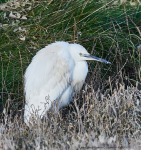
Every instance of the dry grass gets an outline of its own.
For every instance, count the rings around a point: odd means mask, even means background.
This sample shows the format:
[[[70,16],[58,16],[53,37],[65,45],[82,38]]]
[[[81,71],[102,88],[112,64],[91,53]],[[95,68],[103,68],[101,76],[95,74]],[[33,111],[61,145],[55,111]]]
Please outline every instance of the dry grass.
[[[91,86],[85,85],[85,89],[83,91],[81,96],[74,96],[73,101],[68,107],[61,110],[58,115],[54,115],[52,112],[48,112],[47,116],[48,116],[46,121],[38,119],[34,124],[28,127],[23,123],[23,119],[22,115],[18,117],[16,114],[14,121],[12,116],[7,117],[6,112],[4,118],[5,122],[1,123],[0,137],[1,141],[0,148],[3,149],[67,149],[80,149],[93,148],[102,149],[105,147],[106,149],[110,148],[117,149],[134,149],[139,150],[141,147],[141,92],[135,87],[129,87],[128,86],[126,90],[124,85],[117,86],[112,92],[111,90],[111,97],[106,90],[103,94],[99,91],[95,91]]]

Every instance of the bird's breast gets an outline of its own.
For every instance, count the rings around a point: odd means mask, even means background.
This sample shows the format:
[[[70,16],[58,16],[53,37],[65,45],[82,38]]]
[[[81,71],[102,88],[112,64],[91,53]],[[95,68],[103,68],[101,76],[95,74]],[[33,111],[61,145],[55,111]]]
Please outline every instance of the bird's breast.
[[[80,91],[80,90],[82,87],[85,81],[88,71],[88,66],[86,61],[80,61],[76,63],[74,68],[73,75],[73,87],[75,91]]]

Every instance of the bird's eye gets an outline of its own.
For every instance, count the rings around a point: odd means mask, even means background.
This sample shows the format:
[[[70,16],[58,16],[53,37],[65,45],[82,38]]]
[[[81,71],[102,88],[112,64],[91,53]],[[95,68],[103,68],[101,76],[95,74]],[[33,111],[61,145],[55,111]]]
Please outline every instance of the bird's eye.
[[[82,53],[79,53],[80,56],[82,56]]]

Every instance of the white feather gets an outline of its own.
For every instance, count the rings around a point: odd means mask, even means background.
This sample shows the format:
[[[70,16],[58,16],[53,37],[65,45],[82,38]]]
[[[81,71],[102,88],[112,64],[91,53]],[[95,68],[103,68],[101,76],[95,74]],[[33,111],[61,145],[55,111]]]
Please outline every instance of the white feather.
[[[60,109],[70,103],[74,91],[75,91],[79,92],[82,87],[88,72],[88,66],[86,61],[85,60],[95,60],[95,58],[93,59],[91,55],[86,51],[84,47],[78,44],[70,44],[66,42],[57,42],[47,46],[36,53],[26,71],[24,76],[25,80],[25,85],[24,87],[26,104],[25,105],[24,120],[27,125],[29,125],[28,122],[29,122],[33,111],[33,115],[36,112],[41,119],[49,109],[52,109],[52,103],[58,101],[58,109]]]

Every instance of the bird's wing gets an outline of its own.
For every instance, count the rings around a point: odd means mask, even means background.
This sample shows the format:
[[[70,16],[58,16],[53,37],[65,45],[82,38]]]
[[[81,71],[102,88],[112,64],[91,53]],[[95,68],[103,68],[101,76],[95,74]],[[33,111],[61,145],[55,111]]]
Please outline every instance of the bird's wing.
[[[36,54],[32,60],[31,64],[28,67],[25,74],[25,88],[26,100],[30,105],[33,104],[35,105],[35,108],[42,103],[46,102],[46,97],[47,97],[52,101],[56,100],[70,85],[70,82],[73,76],[74,62],[68,50],[69,46],[69,44],[65,42],[56,42],[56,43],[49,45],[42,49]]]

